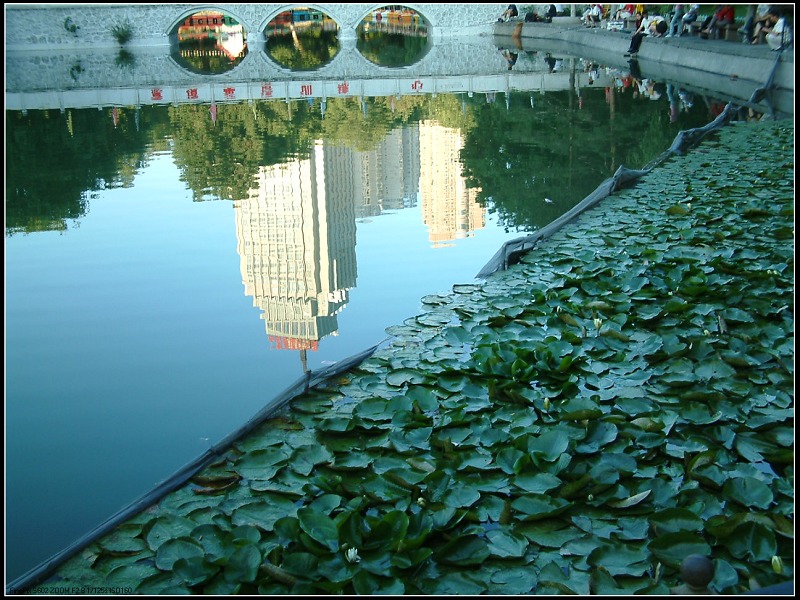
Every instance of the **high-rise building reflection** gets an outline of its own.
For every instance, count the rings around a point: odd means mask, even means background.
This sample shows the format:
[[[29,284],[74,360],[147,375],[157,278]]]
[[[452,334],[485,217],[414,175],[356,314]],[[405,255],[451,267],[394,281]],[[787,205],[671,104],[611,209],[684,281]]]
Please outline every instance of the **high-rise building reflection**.
[[[356,233],[354,209],[351,196],[345,194],[329,193],[326,177],[324,145],[320,142],[312,150],[310,157],[283,164],[262,167],[256,177],[256,187],[250,190],[248,198],[235,204],[238,246],[241,272],[246,294],[252,296],[254,305],[261,309],[268,337],[273,347],[281,349],[316,350],[319,340],[338,331],[336,315],[347,304],[349,290],[356,284]]]
[[[477,195],[481,190],[467,187],[463,174],[459,155],[464,142],[460,130],[444,127],[432,121],[424,121],[419,123],[420,181],[420,192],[423,221],[428,227],[430,240],[434,247],[445,246],[450,241],[472,236],[477,229],[482,229],[485,225],[485,210],[477,201]]]
[[[247,198],[235,202],[237,245],[245,293],[262,312],[268,337],[273,348],[299,350],[306,371],[306,352],[317,350],[320,339],[338,333],[337,315],[346,305],[357,278],[356,249],[356,219],[378,215],[385,211],[415,207],[421,197],[423,217],[435,246],[471,235],[473,229],[484,227],[484,210],[476,201],[477,190],[468,189],[462,176],[458,155],[462,142],[459,132],[432,122],[394,130],[372,150],[362,151],[318,142],[308,157],[277,165],[261,167]]]

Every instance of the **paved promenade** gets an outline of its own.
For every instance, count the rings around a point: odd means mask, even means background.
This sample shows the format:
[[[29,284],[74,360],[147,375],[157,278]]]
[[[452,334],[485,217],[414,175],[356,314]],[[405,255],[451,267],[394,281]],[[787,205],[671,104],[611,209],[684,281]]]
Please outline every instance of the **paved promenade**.
[[[762,82],[770,72],[778,53],[774,52],[766,44],[754,45],[722,40],[704,39],[697,36],[684,35],[678,38],[660,38],[646,37],[643,41],[637,57],[640,61],[664,63],[687,69]],[[510,22],[495,24],[494,34],[499,38],[510,38],[518,33],[520,42],[524,45],[535,45],[538,41],[559,44],[561,49],[574,55],[594,55],[601,53],[597,58],[624,61],[631,37],[630,32],[612,31],[601,28],[587,28],[580,24],[566,25]],[[776,74],[776,83],[783,88],[794,90],[794,45],[781,53],[781,60],[783,64]]]

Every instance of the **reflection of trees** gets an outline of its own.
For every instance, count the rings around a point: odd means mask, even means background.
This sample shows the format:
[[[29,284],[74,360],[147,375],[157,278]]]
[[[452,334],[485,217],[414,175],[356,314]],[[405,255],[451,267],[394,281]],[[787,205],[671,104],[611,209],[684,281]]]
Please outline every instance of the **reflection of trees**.
[[[680,123],[669,124],[667,104],[618,95],[614,104],[620,116],[612,122],[602,89],[581,91],[585,99],[580,111],[573,92],[538,93],[532,110],[528,92],[511,93],[508,111],[504,102],[486,103],[484,97],[448,94],[368,98],[328,98],[323,117],[320,102],[271,100],[261,102],[217,105],[217,124],[212,123],[208,104],[143,107],[136,120],[133,108],[120,109],[116,129],[108,112],[93,109],[71,110],[62,116],[58,111],[7,112],[6,127],[6,233],[66,228],[65,220],[81,217],[87,210],[86,191],[130,184],[151,152],[165,149],[171,139],[173,156],[195,199],[244,199],[259,168],[308,155],[316,139],[362,151],[372,149],[394,128],[428,118],[463,133],[465,142],[461,157],[470,186],[483,189],[479,197],[507,228],[529,229],[543,226],[583,198],[621,165],[639,169],[669,146],[679,130],[706,124],[706,111],[698,102],[693,113],[683,113]]]
[[[319,116],[306,102],[274,102],[226,104],[218,106],[217,123],[212,126],[208,106],[194,105],[173,107],[169,108],[174,138],[173,152],[176,162],[183,171],[182,176],[194,193],[195,200],[206,198],[240,199],[246,196],[253,183],[252,179],[261,165],[271,165],[283,162],[294,156],[305,156],[319,135]]]
[[[232,60],[224,51],[220,49],[216,41],[208,39],[192,40],[181,42],[178,48],[177,54],[172,54],[178,64],[194,72],[202,74],[216,74],[228,72],[243,61],[246,54],[244,52]]]
[[[367,59],[377,65],[389,67],[398,67],[412,65],[423,57],[427,47],[428,37],[413,37],[397,33],[387,33],[375,31],[368,31],[359,35],[357,43],[357,50]]]
[[[324,31],[320,28],[310,27],[292,34],[280,34],[272,35],[267,39],[266,52],[279,64],[293,70],[311,70],[316,69],[330,62],[339,50],[338,31]]]
[[[579,111],[573,92],[550,92],[535,97],[535,109],[530,109],[530,94],[512,92],[509,111],[503,102],[488,104],[477,96],[471,100],[476,125],[466,132],[462,157],[465,175],[472,186],[484,190],[477,199],[499,216],[501,222],[508,228],[530,229],[542,227],[582,200],[621,165],[639,169],[669,147],[678,131],[677,124],[670,126],[667,109],[663,102],[647,102],[620,94],[616,100],[616,109],[625,119],[624,127],[617,118],[611,134],[608,104],[604,100],[604,90],[581,90],[584,100]],[[680,124],[682,128],[703,126],[707,120],[698,112]],[[696,123],[688,124],[691,117]]]
[[[136,130],[134,110],[120,110],[116,129],[107,111],[98,113],[96,109],[67,110],[64,115],[56,111],[30,111],[27,115],[14,111],[6,112],[6,235],[21,232],[67,229],[66,220],[79,218],[87,212],[86,191],[130,185],[136,171],[144,164],[149,140],[163,138],[167,128],[158,121],[158,114],[166,117],[166,113],[145,109],[140,116],[140,130]]]

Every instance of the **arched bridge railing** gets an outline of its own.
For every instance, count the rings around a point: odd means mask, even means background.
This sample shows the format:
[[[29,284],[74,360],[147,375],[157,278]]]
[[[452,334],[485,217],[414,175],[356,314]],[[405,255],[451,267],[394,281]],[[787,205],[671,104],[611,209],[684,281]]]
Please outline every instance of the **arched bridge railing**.
[[[71,49],[85,47],[119,47],[119,42],[114,33],[115,28],[128,27],[131,39],[127,42],[131,47],[169,45],[170,36],[187,17],[201,10],[218,10],[235,18],[244,28],[248,35],[248,42],[263,41],[263,33],[270,21],[281,12],[301,6],[297,4],[279,3],[272,4],[242,3],[164,4],[12,4],[6,5],[6,51]],[[490,34],[494,23],[505,7],[502,3],[480,4],[436,4],[406,3],[396,5],[406,7],[421,15],[430,28],[433,37]],[[388,3],[355,3],[351,4],[313,4],[303,5],[322,11],[339,25],[341,39],[355,39],[357,28],[364,17]]]

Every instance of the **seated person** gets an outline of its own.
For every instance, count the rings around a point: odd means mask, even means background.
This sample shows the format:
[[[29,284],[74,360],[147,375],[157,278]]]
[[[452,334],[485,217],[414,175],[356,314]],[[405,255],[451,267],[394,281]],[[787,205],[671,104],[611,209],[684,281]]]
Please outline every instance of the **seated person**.
[[[515,4],[510,4],[507,9],[506,9],[498,20],[498,22],[503,22],[508,20],[513,17],[517,17],[519,13]]]
[[[614,20],[623,20],[631,17],[635,14],[636,10],[636,4],[619,4],[618,7],[619,7],[614,16]]]
[[[772,50],[777,51],[790,42],[789,38],[790,32],[786,22],[786,18],[778,8],[771,8],[768,14],[768,24],[762,29],[765,33],[765,39]]]
[[[711,19],[705,25],[701,32],[708,38],[712,38],[719,39],[722,30],[725,25],[734,23],[735,19],[735,11],[733,5],[719,5]]]
[[[753,44],[761,44],[764,27],[769,25],[769,12],[771,8],[771,5],[759,4],[751,21],[749,18],[744,28],[745,29],[744,33],[747,38],[749,32],[749,41]]]
[[[599,24],[601,20],[602,12],[602,6],[598,4],[594,4],[587,8],[583,15],[584,24],[588,27],[593,27]]]
[[[700,9],[700,5],[696,4],[692,4],[690,8],[686,11],[682,18],[682,31],[677,35],[681,35],[686,28],[691,24],[697,21]]]
[[[655,15],[650,18],[650,21],[648,27],[648,35],[652,37],[663,37],[668,29],[668,25],[665,18],[659,15]]]

